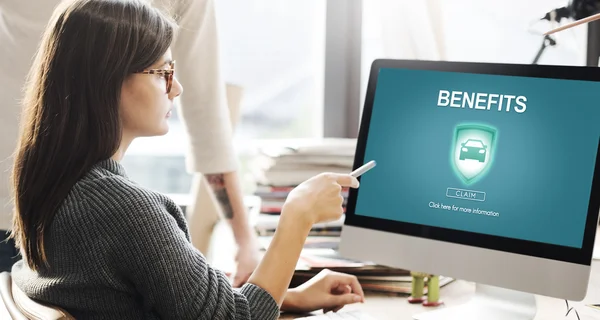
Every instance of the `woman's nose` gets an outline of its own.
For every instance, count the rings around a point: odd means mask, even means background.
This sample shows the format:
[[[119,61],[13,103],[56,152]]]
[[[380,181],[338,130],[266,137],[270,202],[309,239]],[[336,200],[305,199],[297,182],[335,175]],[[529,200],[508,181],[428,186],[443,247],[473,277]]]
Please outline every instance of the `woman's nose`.
[[[183,88],[181,84],[177,79],[175,76],[173,79],[173,82],[171,90],[169,93],[169,98],[172,99],[173,99],[179,96],[183,92]]]

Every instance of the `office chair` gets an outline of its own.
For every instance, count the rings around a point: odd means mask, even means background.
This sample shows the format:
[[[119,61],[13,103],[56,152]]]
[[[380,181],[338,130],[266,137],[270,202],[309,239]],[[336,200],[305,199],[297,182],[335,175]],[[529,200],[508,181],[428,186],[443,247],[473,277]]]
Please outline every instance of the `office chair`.
[[[66,311],[58,307],[52,306],[35,301],[31,299],[15,285],[12,282],[11,276],[10,272],[2,272],[0,275],[0,295],[4,309],[0,305],[0,313],[1,319],[26,320],[30,319],[37,320],[73,320],[76,319]]]

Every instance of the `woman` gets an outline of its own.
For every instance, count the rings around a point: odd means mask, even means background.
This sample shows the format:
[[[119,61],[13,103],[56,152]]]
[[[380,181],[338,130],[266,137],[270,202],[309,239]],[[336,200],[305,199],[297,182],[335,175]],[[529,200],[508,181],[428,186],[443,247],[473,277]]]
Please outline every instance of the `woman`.
[[[12,233],[24,259],[14,265],[12,271],[15,284],[32,298],[65,309],[77,318],[88,319],[276,319],[280,310],[307,311],[319,309],[336,310],[349,303],[364,301],[364,295],[355,277],[331,272],[323,273],[298,288],[287,290],[304,241],[313,223],[339,218],[342,213],[341,186],[358,187],[358,181],[347,174],[321,174],[306,181],[291,192],[284,206],[279,226],[268,251],[246,285],[234,291],[223,273],[212,269],[201,254],[190,243],[188,229],[182,213],[172,200],[158,193],[145,189],[128,179],[119,162],[132,140],[138,137],[166,134],[174,98],[183,92],[175,76],[170,47],[175,30],[173,23],[141,0],[75,0],[61,4],[56,10],[47,28],[31,71],[24,102],[25,108],[22,129],[14,164],[13,185],[16,209]]]

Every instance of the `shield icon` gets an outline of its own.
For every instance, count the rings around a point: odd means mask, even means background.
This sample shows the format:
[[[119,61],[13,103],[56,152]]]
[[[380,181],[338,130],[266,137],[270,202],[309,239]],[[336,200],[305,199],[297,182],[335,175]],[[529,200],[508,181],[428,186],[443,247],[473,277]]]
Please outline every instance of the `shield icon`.
[[[490,169],[496,149],[497,130],[491,126],[478,124],[460,124],[455,129],[451,155],[451,162],[456,174],[467,184],[473,183],[484,175]]]

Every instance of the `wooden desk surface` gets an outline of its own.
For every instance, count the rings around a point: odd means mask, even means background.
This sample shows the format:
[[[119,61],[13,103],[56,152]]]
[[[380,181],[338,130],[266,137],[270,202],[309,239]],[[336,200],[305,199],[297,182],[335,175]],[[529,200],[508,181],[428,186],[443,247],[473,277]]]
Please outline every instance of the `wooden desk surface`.
[[[413,315],[429,310],[434,310],[420,305],[413,305],[408,303],[406,297],[394,297],[379,295],[368,295],[364,304],[359,304],[346,306],[343,310],[360,310],[365,312],[377,319],[385,320],[388,319],[412,319]],[[592,264],[592,272],[586,298],[581,302],[573,302],[569,301],[569,306],[574,307],[582,320],[600,319],[600,311],[584,306],[587,304],[600,304],[600,260],[595,260]],[[572,311],[567,318],[565,316],[567,309],[564,300],[556,299],[543,296],[536,296],[538,307],[538,312],[535,320],[574,319],[578,319]],[[474,284],[467,281],[457,280],[441,289],[441,298],[447,307],[463,303],[469,300],[474,292],[475,288]],[[283,314],[279,319],[293,319],[302,316],[298,315]]]

